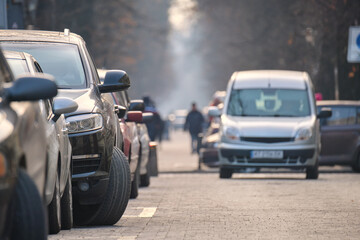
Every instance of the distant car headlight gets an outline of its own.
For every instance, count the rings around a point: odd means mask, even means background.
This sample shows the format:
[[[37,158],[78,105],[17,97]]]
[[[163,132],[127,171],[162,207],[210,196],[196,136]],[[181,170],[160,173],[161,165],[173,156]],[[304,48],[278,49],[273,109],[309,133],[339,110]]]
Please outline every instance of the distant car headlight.
[[[240,130],[234,127],[224,127],[223,132],[223,136],[230,140],[240,140]]]
[[[304,141],[309,140],[312,136],[312,129],[310,128],[302,128],[300,129],[299,129],[295,137],[295,141]]]
[[[75,133],[89,131],[98,129],[102,128],[103,124],[103,119],[101,115],[99,114],[85,114],[81,115],[73,116],[66,118],[66,120],[69,133]]]

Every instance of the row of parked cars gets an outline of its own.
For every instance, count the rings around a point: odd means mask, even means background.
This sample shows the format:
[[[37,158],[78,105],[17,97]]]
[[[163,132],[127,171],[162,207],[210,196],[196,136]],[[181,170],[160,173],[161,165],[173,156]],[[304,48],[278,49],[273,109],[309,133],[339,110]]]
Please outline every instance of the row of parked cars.
[[[144,103],[140,100],[131,101],[126,91],[130,86],[130,80],[126,72],[119,70],[98,70],[95,65],[87,49],[85,41],[65,28],[64,32],[13,30],[0,30],[0,45],[4,54],[0,53],[0,239],[47,239],[48,232],[57,233],[62,229],[69,229],[74,225],[113,225],[122,217],[129,199],[138,197],[138,187],[150,185],[149,159],[150,151],[156,151],[156,145],[150,142],[145,123],[152,120],[152,113],[144,113]]]
[[[246,71],[233,73],[226,91],[222,92],[224,97],[214,97],[213,103],[207,110],[211,118],[210,125],[202,140],[202,146],[200,150],[200,162],[210,166],[220,167],[220,178],[230,178],[234,172],[250,170],[257,171],[263,167],[305,169],[307,179],[318,179],[318,165],[350,165],[355,172],[360,172],[360,148],[359,129],[360,103],[356,101],[316,101],[314,97],[314,89],[307,73],[291,71]]]

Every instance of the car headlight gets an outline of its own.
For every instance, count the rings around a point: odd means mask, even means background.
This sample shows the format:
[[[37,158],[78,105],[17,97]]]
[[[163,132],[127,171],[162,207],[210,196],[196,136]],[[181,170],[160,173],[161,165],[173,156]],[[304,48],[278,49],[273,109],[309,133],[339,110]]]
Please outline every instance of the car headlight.
[[[103,119],[101,115],[99,114],[85,114],[81,115],[71,116],[67,118],[66,119],[69,134],[70,133],[74,133],[88,131],[94,130],[102,128],[103,124]]]
[[[228,139],[233,140],[240,140],[240,130],[234,127],[224,127],[223,131],[223,135]]]
[[[310,128],[301,128],[303,129],[299,129],[295,137],[295,141],[304,141],[309,140],[312,136],[312,129]]]

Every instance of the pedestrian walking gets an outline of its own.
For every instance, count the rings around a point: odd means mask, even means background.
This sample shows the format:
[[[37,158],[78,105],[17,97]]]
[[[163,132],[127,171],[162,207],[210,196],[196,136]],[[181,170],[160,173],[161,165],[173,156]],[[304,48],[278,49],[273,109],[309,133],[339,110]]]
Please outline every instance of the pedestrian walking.
[[[198,141],[198,137],[199,133],[201,133],[203,129],[202,129],[204,121],[204,117],[203,116],[197,109],[196,102],[192,103],[192,108],[190,112],[188,113],[184,126],[184,131],[188,130],[191,136],[191,145],[192,153],[193,153],[197,152],[198,146],[197,147]]]

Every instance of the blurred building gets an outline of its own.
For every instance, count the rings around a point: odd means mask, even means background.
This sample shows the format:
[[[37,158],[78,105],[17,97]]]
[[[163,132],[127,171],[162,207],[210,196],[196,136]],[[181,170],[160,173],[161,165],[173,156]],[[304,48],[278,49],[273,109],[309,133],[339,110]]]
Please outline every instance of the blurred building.
[[[34,24],[36,19],[36,12],[38,0],[0,0],[0,29],[31,29]]]

